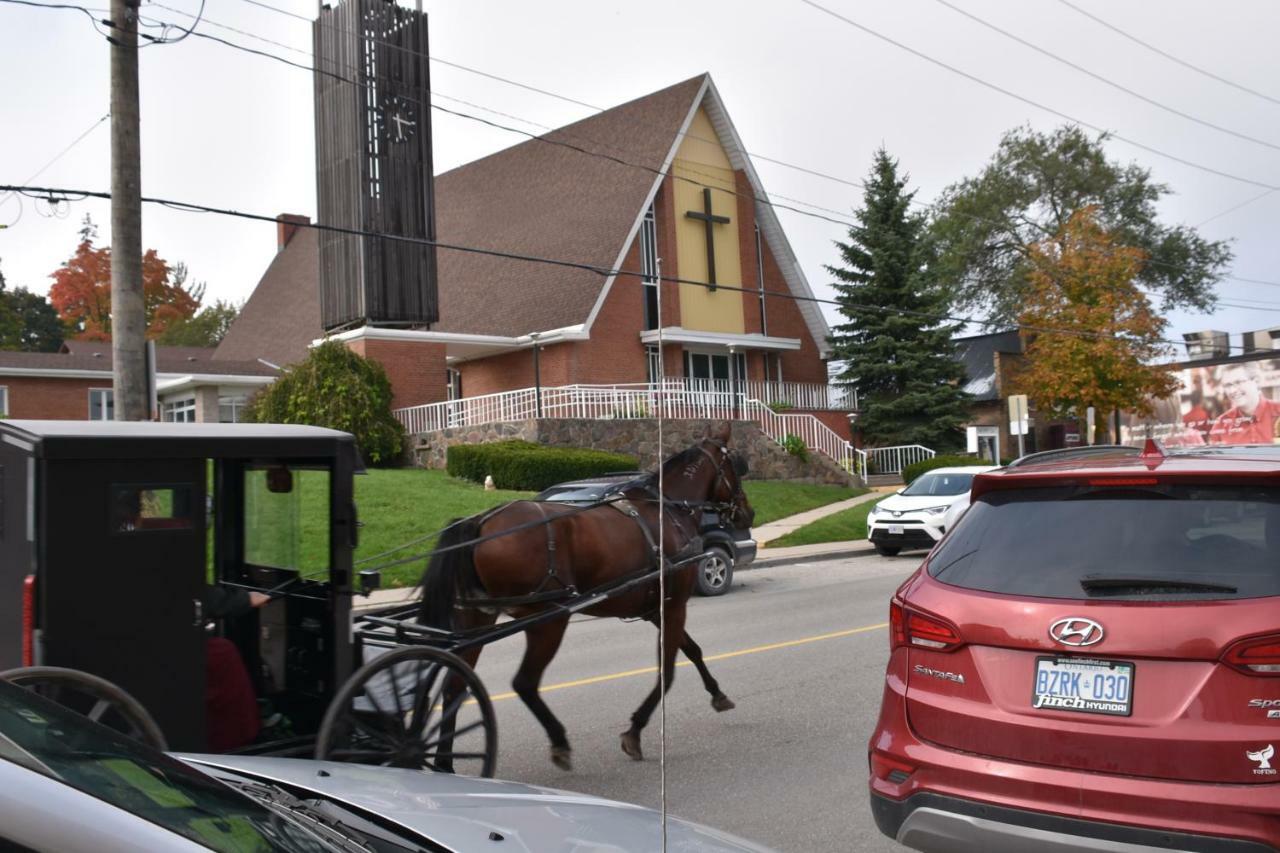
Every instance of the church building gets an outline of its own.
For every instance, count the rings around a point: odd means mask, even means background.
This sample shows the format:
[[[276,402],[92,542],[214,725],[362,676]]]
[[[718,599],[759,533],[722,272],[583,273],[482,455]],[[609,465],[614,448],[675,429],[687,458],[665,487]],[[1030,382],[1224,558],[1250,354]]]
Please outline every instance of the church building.
[[[280,216],[277,254],[212,360],[285,366],[302,359],[312,344],[329,336],[384,364],[392,384],[396,409],[534,387],[655,383],[662,380],[729,388],[778,407],[809,413],[847,440],[850,432],[844,397],[827,386],[828,329],[799,264],[710,75],[701,75],[434,177],[439,320],[429,324],[361,325],[324,331],[319,271],[322,236],[300,216]]]

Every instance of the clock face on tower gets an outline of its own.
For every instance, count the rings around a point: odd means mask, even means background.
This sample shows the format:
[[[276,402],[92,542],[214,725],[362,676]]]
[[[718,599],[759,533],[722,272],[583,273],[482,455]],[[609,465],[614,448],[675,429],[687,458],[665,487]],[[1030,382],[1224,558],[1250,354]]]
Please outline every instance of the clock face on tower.
[[[409,141],[417,130],[417,117],[414,104],[399,95],[388,98],[382,111],[383,127],[388,139],[394,143],[403,143]]]

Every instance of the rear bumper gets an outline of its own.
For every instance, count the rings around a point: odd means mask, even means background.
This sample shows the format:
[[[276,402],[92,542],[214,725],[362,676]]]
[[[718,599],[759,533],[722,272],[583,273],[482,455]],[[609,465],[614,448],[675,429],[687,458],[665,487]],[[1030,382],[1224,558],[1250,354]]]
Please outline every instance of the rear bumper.
[[[735,551],[735,568],[744,568],[752,564],[756,559],[758,547],[755,539],[740,539],[734,541]]]
[[[972,800],[921,792],[899,802],[871,792],[871,812],[881,832],[910,848],[927,851],[936,850],[958,853],[1020,853],[1034,849],[1038,853],[1154,853],[1158,851],[1196,851],[1200,853],[1275,853],[1275,848],[1259,842],[1090,821],[1032,811],[989,805]]]
[[[955,851],[1048,850],[1110,851],[1129,853],[1146,850],[1230,851],[1280,853],[1280,783],[1250,784],[1216,784],[1130,776],[1005,760],[949,749],[919,738],[910,725],[905,712],[906,679],[896,664],[900,649],[890,661],[877,725],[868,746],[880,768],[870,778],[871,807],[881,832],[918,849]]]

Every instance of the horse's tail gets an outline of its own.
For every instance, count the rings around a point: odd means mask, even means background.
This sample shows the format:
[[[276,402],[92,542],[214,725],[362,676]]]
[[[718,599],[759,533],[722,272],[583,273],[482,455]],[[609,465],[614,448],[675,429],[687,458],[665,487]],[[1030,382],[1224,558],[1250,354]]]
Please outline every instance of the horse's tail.
[[[424,573],[421,583],[423,594],[418,620],[423,625],[445,629],[453,628],[454,605],[461,585],[478,585],[474,564],[474,542],[480,536],[481,518],[470,517],[453,521],[440,537],[436,545],[437,553],[433,554]]]

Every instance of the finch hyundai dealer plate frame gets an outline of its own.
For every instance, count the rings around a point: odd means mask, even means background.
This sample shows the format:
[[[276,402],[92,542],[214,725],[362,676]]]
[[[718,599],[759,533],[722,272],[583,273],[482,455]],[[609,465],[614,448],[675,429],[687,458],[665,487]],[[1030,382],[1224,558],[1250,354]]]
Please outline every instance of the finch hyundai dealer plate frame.
[[[1131,717],[1136,668],[1134,662],[1057,656],[1037,656],[1032,684],[1031,708],[1039,710],[1058,710]]]

